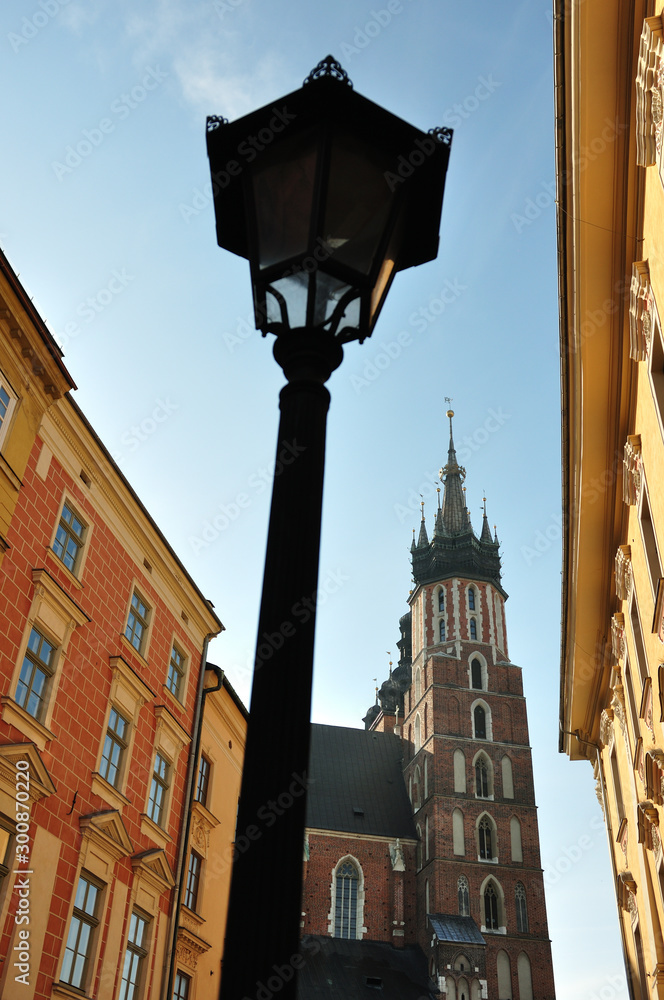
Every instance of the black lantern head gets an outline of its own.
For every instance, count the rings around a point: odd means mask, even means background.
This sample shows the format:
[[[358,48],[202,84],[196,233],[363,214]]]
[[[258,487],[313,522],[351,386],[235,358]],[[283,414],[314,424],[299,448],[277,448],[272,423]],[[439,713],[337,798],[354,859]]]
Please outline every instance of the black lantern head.
[[[318,65],[299,90],[230,124],[220,117],[207,118],[207,138],[219,245],[250,260],[257,329],[279,335],[293,329],[324,330],[342,342],[370,336],[396,271],[436,258],[444,187],[452,134],[448,128],[424,133],[354,92],[345,71],[329,56]]]

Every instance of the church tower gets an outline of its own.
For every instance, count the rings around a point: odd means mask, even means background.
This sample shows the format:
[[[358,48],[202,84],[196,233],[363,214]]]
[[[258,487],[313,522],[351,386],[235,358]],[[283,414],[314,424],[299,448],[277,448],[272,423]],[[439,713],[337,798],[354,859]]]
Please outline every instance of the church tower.
[[[481,533],[474,533],[465,499],[465,471],[458,463],[452,435],[453,411],[449,410],[450,437],[447,461],[440,474],[444,486],[430,539],[423,512],[419,535],[411,550],[414,587],[409,598],[410,610],[400,621],[399,664],[379,691],[378,702],[364,719],[368,729],[393,731],[404,740],[404,773],[418,838],[415,870],[417,927],[415,936],[427,958],[430,974],[447,1000],[554,1000],[555,993],[546,915],[530,748],[521,668],[509,661],[505,613],[506,593],[502,586],[498,538],[490,532],[485,503]]]

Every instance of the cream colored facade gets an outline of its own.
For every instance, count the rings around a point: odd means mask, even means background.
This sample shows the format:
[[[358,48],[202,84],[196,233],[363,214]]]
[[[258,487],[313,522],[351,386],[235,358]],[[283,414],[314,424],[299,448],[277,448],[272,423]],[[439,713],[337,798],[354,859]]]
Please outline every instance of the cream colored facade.
[[[662,157],[662,108],[664,104],[664,62],[662,2],[572,1],[556,4],[555,19],[558,233],[563,412],[563,502],[565,510],[561,692],[561,748],[574,760],[586,758],[592,763],[605,813],[628,978],[632,998],[664,997],[664,861],[661,830],[664,825],[664,337],[660,317],[664,317],[664,169]]]

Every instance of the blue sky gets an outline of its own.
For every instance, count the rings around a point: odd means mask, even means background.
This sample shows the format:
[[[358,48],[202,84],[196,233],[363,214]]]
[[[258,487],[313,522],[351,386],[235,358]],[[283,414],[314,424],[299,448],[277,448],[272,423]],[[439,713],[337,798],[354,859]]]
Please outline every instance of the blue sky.
[[[248,701],[262,573],[281,375],[270,348],[253,328],[248,264],[216,247],[205,139],[205,115],[220,114],[232,119],[294,90],[328,51],[340,60],[360,93],[424,130],[443,123],[455,127],[437,260],[397,276],[371,340],[346,347],[344,364],[332,377],[328,438],[313,718],[317,721],[359,727],[393,652],[410,585],[409,546],[423,493],[431,526],[436,480],[447,450],[446,395],[454,398],[456,446],[467,471],[468,504],[478,527],[483,496],[501,539],[511,659],[524,667],[558,995],[569,1000],[590,1000],[594,993],[627,998],[604,830],[589,764],[573,764],[557,754],[560,597],[560,421],[555,230],[551,12],[546,2],[460,4],[451,0],[334,0],[199,0],[4,0],[0,17],[3,156],[0,160],[0,243],[63,349],[77,385],[76,399],[226,626],[211,654]]]

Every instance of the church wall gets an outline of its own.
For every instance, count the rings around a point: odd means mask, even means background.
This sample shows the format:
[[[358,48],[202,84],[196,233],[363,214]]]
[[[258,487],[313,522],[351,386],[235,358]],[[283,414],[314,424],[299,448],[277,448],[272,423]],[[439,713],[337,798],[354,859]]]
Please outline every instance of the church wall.
[[[414,843],[401,842],[405,868],[404,872],[393,872],[390,845],[395,843],[387,839],[339,835],[309,831],[308,838],[309,849],[305,869],[302,903],[303,919],[302,934],[334,936],[334,919],[332,909],[334,873],[340,861],[348,856],[361,870],[359,892],[362,897],[360,903],[363,909],[362,925],[357,934],[363,939],[389,942],[397,945],[414,943],[415,939],[415,872],[416,848]],[[403,915],[395,924],[395,887],[402,881]],[[404,931],[403,935],[394,935],[395,929]]]

